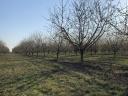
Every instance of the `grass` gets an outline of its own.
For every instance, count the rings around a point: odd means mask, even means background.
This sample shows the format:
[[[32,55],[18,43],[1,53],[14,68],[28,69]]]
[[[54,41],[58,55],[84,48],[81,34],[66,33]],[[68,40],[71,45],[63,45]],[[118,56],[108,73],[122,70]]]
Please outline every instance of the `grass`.
[[[101,55],[85,56],[85,62],[82,64],[78,62],[79,60],[79,56],[66,56],[64,60],[64,56],[61,56],[59,62],[54,61],[55,57],[54,59],[52,56],[44,58],[42,57],[34,58],[36,57],[29,57],[13,54],[7,54],[5,55],[0,55],[0,96],[124,96],[125,91],[128,84],[127,80],[128,80],[127,72],[128,70],[128,58],[124,56],[119,56],[115,58],[114,59],[112,55]]]

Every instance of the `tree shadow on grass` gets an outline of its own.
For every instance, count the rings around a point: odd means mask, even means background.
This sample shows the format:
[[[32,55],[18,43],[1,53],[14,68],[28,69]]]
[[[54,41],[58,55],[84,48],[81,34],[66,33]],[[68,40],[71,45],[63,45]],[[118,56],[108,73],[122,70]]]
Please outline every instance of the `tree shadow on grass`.
[[[64,61],[58,61],[57,63],[57,61],[53,59],[54,60],[50,60],[50,62],[53,62],[58,64],[63,67],[63,69],[67,70],[68,71],[78,71],[84,73],[93,74],[93,72],[96,72],[99,71],[97,72],[101,71],[102,73],[103,69],[103,68],[97,64],[95,64],[91,62],[87,61],[82,63],[80,62]]]
[[[86,61],[82,63],[78,62],[66,61],[58,61],[57,63],[57,61],[53,59],[54,60],[50,60],[50,62],[53,62],[58,64],[63,67],[64,70],[69,71],[73,71],[82,73],[91,75],[92,76],[97,76],[103,78],[104,80],[108,80],[112,81],[116,83],[119,83],[124,85],[128,84],[128,73],[112,73],[111,64],[113,62],[101,62],[97,61],[99,62],[91,61]]]

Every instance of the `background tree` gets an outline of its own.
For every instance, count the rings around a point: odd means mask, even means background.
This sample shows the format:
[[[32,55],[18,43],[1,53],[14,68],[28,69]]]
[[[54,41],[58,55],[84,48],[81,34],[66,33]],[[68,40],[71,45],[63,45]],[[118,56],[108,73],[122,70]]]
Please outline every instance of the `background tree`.
[[[125,7],[121,7],[117,8],[117,11],[115,15],[114,14],[114,18],[111,18],[113,19],[109,22],[113,28],[115,28],[118,34],[121,35],[128,37],[128,6],[126,2],[126,6]],[[127,0],[125,1],[127,2]]]
[[[115,34],[111,34],[111,36],[109,33],[108,39],[108,43],[110,46],[112,53],[113,51],[114,58],[117,54],[117,52],[119,52],[121,46],[122,40],[116,32]]]
[[[55,31],[51,34],[50,38],[51,37],[50,39],[53,41],[54,47],[55,50],[54,50],[56,53],[56,59],[58,62],[60,52],[62,47],[63,39],[63,38],[59,32],[58,33],[59,30]]]
[[[9,53],[9,48],[7,47],[3,41],[0,41],[0,53]]]

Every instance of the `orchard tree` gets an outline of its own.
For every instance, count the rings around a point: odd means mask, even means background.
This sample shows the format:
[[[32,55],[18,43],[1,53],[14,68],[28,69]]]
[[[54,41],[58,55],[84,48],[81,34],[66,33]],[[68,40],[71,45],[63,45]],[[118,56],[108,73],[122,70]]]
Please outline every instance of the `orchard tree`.
[[[0,53],[9,53],[9,48],[7,47],[3,41],[0,41]]]
[[[126,6],[124,7],[117,8],[116,14],[114,15],[114,18],[112,18],[112,20],[109,22],[113,28],[115,28],[117,30],[117,32],[119,35],[123,35],[124,37],[128,37],[128,6],[126,2]],[[127,2],[127,1],[126,1]]]
[[[50,37],[51,41],[54,41],[51,43],[55,44],[52,46],[54,46],[54,50],[56,53],[56,59],[58,62],[60,52],[62,47],[63,39],[63,38],[60,33],[58,29],[57,31],[53,31],[53,35],[52,33]]]
[[[64,5],[64,1],[62,0],[60,7],[55,8],[55,12],[54,10],[53,12],[50,19],[52,23],[57,28],[62,31],[59,32],[62,34],[63,38],[70,42],[70,44],[79,50],[80,55],[81,59],[81,62],[83,62],[83,59],[84,51],[90,47],[97,42],[102,35],[110,29],[110,24],[108,23],[111,19],[115,11],[115,9],[113,5],[113,1],[111,0],[104,0],[106,1],[100,0],[74,0],[72,4],[69,9],[73,9],[68,11],[71,13],[69,15],[68,12],[66,12],[67,9],[65,3]]]
[[[115,32],[116,33],[109,34],[108,39],[107,41],[110,47],[110,49],[113,53],[114,57],[116,56],[117,52],[119,52],[121,46],[122,40],[119,35]]]

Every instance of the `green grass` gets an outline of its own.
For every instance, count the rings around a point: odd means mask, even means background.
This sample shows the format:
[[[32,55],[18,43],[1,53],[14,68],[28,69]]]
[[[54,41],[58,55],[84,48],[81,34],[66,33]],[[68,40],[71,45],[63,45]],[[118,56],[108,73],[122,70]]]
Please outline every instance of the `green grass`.
[[[115,58],[114,59],[112,55],[95,55],[91,56],[89,55],[85,56],[85,63],[80,65],[79,60],[79,56],[61,56],[59,62],[56,62],[53,60],[55,56],[46,57],[46,58],[41,57],[35,58],[37,57],[29,57],[13,54],[7,54],[5,55],[0,55],[0,96],[124,96],[125,90],[128,84],[126,80],[128,80],[128,77],[121,73],[119,72],[127,72],[128,65],[128,61],[127,57],[121,56]],[[122,75],[117,75],[120,74]]]

